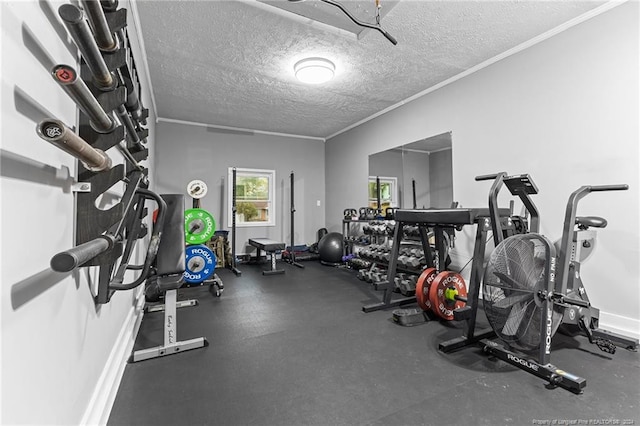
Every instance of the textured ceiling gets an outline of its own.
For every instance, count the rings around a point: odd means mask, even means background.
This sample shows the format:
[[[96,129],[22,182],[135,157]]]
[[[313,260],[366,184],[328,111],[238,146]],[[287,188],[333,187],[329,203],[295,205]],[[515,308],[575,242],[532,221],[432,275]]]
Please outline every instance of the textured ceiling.
[[[382,17],[382,26],[399,41],[395,47],[377,31],[367,30],[356,36],[333,21],[319,25],[263,2],[253,0],[231,1],[157,1],[141,0],[137,4],[158,116],[162,118],[232,128],[325,138],[349,127],[587,12],[601,5],[603,1],[486,1],[399,1]],[[298,82],[293,75],[293,64],[308,56],[324,56],[336,64],[336,78],[322,85],[310,86]],[[361,1],[342,0],[341,4],[353,11],[371,10],[373,0]],[[318,8],[318,0],[309,0],[298,5]],[[333,17],[348,25],[349,19]]]

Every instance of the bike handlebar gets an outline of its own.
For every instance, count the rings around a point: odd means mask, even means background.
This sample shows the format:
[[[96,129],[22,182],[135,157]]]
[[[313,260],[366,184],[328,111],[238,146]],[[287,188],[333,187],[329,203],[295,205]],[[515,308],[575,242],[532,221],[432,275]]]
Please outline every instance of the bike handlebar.
[[[627,190],[629,189],[629,185],[625,184],[618,184],[616,185],[608,185],[592,186],[588,186],[590,192],[605,191],[610,191]]]
[[[490,174],[477,176],[475,177],[475,181],[493,180],[497,178],[501,173],[503,173],[505,172],[500,172],[500,173]]]

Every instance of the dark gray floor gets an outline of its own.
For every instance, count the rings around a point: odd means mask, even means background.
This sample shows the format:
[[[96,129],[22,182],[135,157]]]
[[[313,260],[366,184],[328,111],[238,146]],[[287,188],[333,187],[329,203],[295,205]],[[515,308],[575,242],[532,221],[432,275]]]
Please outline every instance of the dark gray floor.
[[[409,328],[392,323],[390,310],[363,314],[360,306],[373,302],[380,295],[355,278],[353,272],[306,262],[303,270],[284,264],[285,275],[261,276],[261,266],[242,265],[241,278],[226,270],[218,271],[226,286],[221,298],[213,298],[204,287],[181,291],[180,298],[199,298],[200,306],[178,310],[178,340],[206,336],[210,346],[176,355],[127,365],[108,425],[355,425],[536,424],[536,420],[550,424],[640,424],[640,354],[620,349],[610,357],[581,337],[556,336],[551,360],[556,366],[587,379],[587,389],[579,396],[560,388],[548,390],[542,380],[502,362],[489,359],[473,347],[448,356],[437,351],[438,343],[462,333],[455,325],[433,322]],[[162,344],[163,313],[145,315],[135,346],[136,350]]]

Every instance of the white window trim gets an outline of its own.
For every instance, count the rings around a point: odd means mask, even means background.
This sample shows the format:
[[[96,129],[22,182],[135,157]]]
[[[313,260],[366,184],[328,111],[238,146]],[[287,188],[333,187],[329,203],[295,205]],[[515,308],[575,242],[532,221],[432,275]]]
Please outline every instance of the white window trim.
[[[240,168],[236,167],[236,177],[241,173],[249,173],[259,175],[266,175],[270,178],[269,193],[269,199],[270,203],[269,214],[269,222],[246,222],[240,224],[236,217],[236,227],[240,228],[251,227],[271,227],[276,226],[276,202],[275,197],[276,175],[275,170],[244,168]],[[227,225],[230,229],[232,225],[233,183],[233,167],[229,167],[228,170],[227,198],[229,201],[227,204]]]
[[[398,191],[398,177],[390,177],[378,176],[381,183],[387,182],[392,184],[392,190],[391,207],[397,208],[399,206]],[[373,182],[374,184],[376,181],[376,176],[369,176],[369,183]],[[377,201],[375,197],[374,199],[369,199],[369,201]]]

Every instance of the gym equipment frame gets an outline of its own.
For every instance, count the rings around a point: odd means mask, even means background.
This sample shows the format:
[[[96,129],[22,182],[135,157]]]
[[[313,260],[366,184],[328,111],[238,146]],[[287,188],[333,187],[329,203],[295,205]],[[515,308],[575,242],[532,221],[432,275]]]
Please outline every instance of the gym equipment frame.
[[[230,266],[230,270],[237,276],[241,276],[241,271],[237,268],[236,249],[236,220],[237,215],[236,194],[236,177],[237,171],[236,167],[232,167],[232,219],[231,217],[232,224],[232,241],[231,245],[232,253],[232,258]]]
[[[295,237],[294,224],[295,207],[294,198],[294,174],[293,170],[290,174],[290,199],[291,203],[290,210],[290,255],[286,262],[297,267],[304,269],[304,265],[303,265],[298,262],[296,262],[294,244],[294,235]]]

